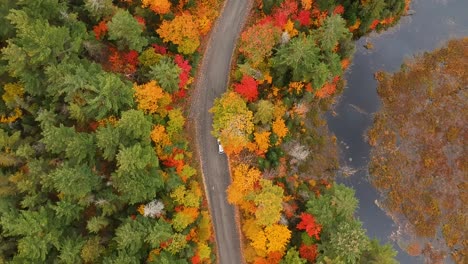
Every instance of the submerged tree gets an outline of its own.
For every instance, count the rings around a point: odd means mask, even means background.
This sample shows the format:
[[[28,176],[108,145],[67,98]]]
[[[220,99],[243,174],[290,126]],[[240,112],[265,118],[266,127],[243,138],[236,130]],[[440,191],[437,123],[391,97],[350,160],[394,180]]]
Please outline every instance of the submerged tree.
[[[391,75],[382,72],[375,75],[379,82],[378,92],[383,102],[383,109],[375,116],[373,128],[368,133],[369,143],[373,146],[371,168],[372,182],[384,195],[383,205],[394,217],[399,225],[406,227],[405,232],[416,240],[428,243],[424,253],[450,252],[456,263],[463,263],[466,257],[463,252],[466,252],[466,228],[460,226],[464,213],[464,181],[466,157],[463,150],[467,115],[466,111],[467,105],[463,95],[468,84],[468,74],[465,70],[468,66],[468,38],[451,41],[444,47],[431,53],[422,54],[403,65],[401,71]]]

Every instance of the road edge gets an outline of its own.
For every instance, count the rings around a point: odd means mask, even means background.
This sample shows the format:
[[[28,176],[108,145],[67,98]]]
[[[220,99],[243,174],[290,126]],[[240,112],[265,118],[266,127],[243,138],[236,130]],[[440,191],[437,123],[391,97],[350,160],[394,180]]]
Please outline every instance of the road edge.
[[[207,57],[205,55],[207,50],[211,48],[213,33],[219,30],[219,24],[220,18],[224,12],[227,5],[228,1],[237,1],[235,0],[225,0],[223,3],[218,16],[211,30],[204,50],[201,62],[199,63],[197,72],[194,83],[194,88],[192,92],[188,118],[190,121],[195,133],[195,141],[196,149],[195,151],[198,157],[199,164],[198,164],[201,175],[205,195],[207,196],[209,190],[206,184],[205,176],[203,170],[203,160],[200,152],[198,136],[199,134],[199,128],[196,119],[199,114],[197,111],[193,111],[195,103],[200,95],[198,92],[201,84],[201,80],[204,76],[203,70],[206,66]],[[243,248],[244,242],[240,222],[240,215],[238,206],[234,206],[235,220],[239,236],[240,246],[240,254],[243,260],[245,264],[245,260]],[[248,11],[246,16],[242,20],[241,25],[236,37],[235,42],[237,44],[240,34],[243,30],[251,14],[251,11],[254,5],[255,0],[245,0],[249,2],[247,8]],[[231,74],[234,58],[238,58],[237,57],[235,52],[237,45],[234,45],[231,55],[226,85],[231,82]],[[212,209],[210,199],[206,196],[210,217],[211,227],[213,231],[213,236],[216,237],[216,230],[215,230],[212,218]],[[216,263],[220,263],[218,242],[215,238]],[[229,156],[228,158],[228,169],[230,178],[232,182],[231,166]]]

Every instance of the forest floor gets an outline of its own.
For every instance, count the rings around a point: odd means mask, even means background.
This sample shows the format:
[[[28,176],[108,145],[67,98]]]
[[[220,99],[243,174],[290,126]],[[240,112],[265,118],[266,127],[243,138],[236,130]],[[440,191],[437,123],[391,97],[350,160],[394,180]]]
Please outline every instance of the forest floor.
[[[213,105],[213,100],[225,92],[229,76],[231,60],[238,37],[251,8],[251,1],[244,0],[240,1],[227,0],[220,16],[212,32],[199,73],[195,92],[192,98],[192,102],[190,118],[194,121],[196,130],[196,138],[201,162],[202,172],[216,236],[218,263],[225,264],[231,263],[235,264],[244,263],[240,247],[240,236],[236,220],[234,207],[227,202],[226,189],[231,182],[226,155],[218,153],[218,148],[216,140],[211,134],[213,118],[209,110]]]

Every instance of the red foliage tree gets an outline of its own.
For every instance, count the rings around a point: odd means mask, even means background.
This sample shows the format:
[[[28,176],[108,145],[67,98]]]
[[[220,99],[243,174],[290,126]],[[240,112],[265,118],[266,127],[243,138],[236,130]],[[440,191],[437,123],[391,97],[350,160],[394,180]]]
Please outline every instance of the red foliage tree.
[[[300,230],[306,230],[307,234],[311,237],[314,236],[317,240],[320,239],[319,235],[321,231],[322,227],[321,225],[317,223],[313,215],[306,213],[302,213],[301,216],[301,222],[295,227]]]
[[[132,50],[126,53],[124,52],[119,51],[115,48],[113,47],[109,47],[109,55],[108,59],[110,66],[111,71],[116,72],[118,72],[126,74],[133,74],[136,70],[139,62],[138,59],[138,52]]]
[[[146,26],[146,22],[144,18],[140,16],[134,16],[134,17],[137,21],[142,27],[144,29]]]
[[[123,63],[120,57],[120,55],[117,49],[113,47],[109,47],[108,50],[109,50],[109,54],[108,61],[110,64],[111,71],[118,72],[119,72],[122,67],[123,67]]]
[[[371,24],[369,28],[372,30],[374,30],[379,23],[379,20],[377,19],[375,19]]]
[[[279,27],[275,24],[273,16],[271,15],[268,16],[266,16],[261,19],[257,22],[257,25],[262,25],[271,24],[276,27]]]
[[[132,50],[125,54],[123,54],[124,61],[129,64],[130,64],[135,67],[138,65],[139,61],[138,62],[138,57],[139,55],[137,51],[133,50]]]
[[[294,0],[286,0],[282,2],[279,8],[275,8],[275,11],[279,11],[283,12],[289,16],[292,15],[296,14],[298,10],[298,1]]]
[[[297,1],[293,0],[286,0],[278,7],[274,8],[270,19],[269,16],[267,20],[271,19],[276,27],[283,28],[286,24],[289,18],[291,17],[295,18],[297,15],[298,9],[298,5]],[[264,22],[264,18],[260,23]]]
[[[299,13],[297,18],[301,26],[310,26],[311,22],[311,14],[309,10],[301,10]]]
[[[189,80],[190,76],[190,72],[192,68],[188,60],[184,60],[183,56],[177,54],[174,60],[176,64],[181,70],[180,74],[179,75],[179,89],[173,96],[174,102],[177,98],[178,99],[186,97],[187,93],[187,91],[185,88]]]
[[[288,14],[286,12],[282,11],[278,11],[273,14],[274,21],[274,25],[280,28],[283,28],[287,22],[288,20]]]
[[[308,245],[302,244],[299,249],[299,253],[301,258],[307,259],[310,263],[314,263],[314,262],[317,257],[317,245]]]
[[[257,100],[258,96],[258,92],[257,83],[254,78],[250,76],[244,75],[241,81],[241,83],[237,84],[234,85],[234,90],[239,94],[250,102]]]
[[[101,21],[98,25],[94,26],[93,29],[95,36],[96,39],[99,40],[107,33],[108,29],[107,25],[105,21]]]
[[[198,253],[194,255],[191,259],[191,263],[194,264],[200,264],[201,262],[201,260],[199,255]]]
[[[181,70],[181,72],[179,76],[179,88],[184,88],[188,81],[190,76],[190,71],[192,67],[190,65],[188,61],[189,60],[184,60],[184,59],[181,55],[177,54],[174,60],[177,65]]]
[[[167,48],[163,46],[155,44],[152,45],[152,46],[156,54],[157,53],[163,55],[167,54]]]
[[[345,11],[344,7],[341,5],[337,5],[339,6],[336,6],[333,12],[333,14],[343,14]]]

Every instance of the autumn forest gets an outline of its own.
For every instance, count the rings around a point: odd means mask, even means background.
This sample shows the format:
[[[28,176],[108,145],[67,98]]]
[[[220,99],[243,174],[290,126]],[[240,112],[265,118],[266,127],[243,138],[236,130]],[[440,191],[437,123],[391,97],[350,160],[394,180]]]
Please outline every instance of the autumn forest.
[[[195,87],[206,50],[213,44],[210,35],[228,0],[0,0],[0,263],[143,263],[184,264],[219,263],[216,236],[208,197],[211,189],[206,187],[195,136],[194,121],[190,119],[192,98],[199,96]],[[394,246],[369,236],[355,212],[360,205],[353,189],[335,181],[340,166],[337,139],[329,131],[324,115],[331,108],[346,85],[344,74],[353,62],[356,39],[395,26],[410,7],[410,0],[251,0],[251,9],[236,43],[225,91],[206,114],[213,117],[211,135],[218,140],[229,163],[230,186],[221,192],[237,213],[241,254],[247,264],[341,264],[397,264]],[[463,146],[466,130],[467,38],[449,44],[433,53],[421,55],[403,65],[398,73],[375,73],[383,105],[367,135],[368,143],[373,147],[370,167],[371,181],[384,198],[383,206],[412,238],[408,253],[415,255],[424,254],[433,259],[449,254],[456,263],[465,263],[466,259],[466,161]]]

